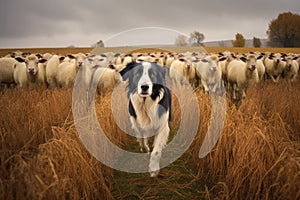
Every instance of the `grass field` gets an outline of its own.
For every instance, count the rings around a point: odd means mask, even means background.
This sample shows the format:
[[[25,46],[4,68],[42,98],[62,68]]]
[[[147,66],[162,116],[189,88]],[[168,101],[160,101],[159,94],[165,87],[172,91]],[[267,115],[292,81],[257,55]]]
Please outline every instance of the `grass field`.
[[[248,88],[247,97],[238,110],[227,101],[226,118],[222,133],[216,146],[211,153],[203,159],[199,159],[198,154],[201,145],[210,123],[211,109],[210,97],[200,91],[195,91],[201,113],[197,135],[191,146],[180,159],[161,170],[161,176],[157,178],[150,178],[148,173],[142,174],[134,174],[118,171],[107,167],[90,155],[84,147],[77,134],[72,115],[72,89],[55,89],[51,90],[39,89],[34,90],[16,89],[8,89],[0,92],[0,131],[1,137],[0,150],[0,199],[300,199],[300,108],[299,104],[300,90],[300,79],[290,85],[287,81],[283,80],[276,84],[269,82],[264,83],[254,88]],[[114,122],[111,109],[111,91],[104,96],[96,98],[96,104],[97,116],[110,140],[120,147],[129,151],[138,152],[138,145],[134,138],[124,133]],[[177,132],[180,122],[180,108],[177,101],[173,97],[173,119],[170,124],[172,135]],[[73,51],[84,51],[81,49],[58,49],[52,51],[58,53],[73,53]],[[272,52],[290,52],[286,49],[266,49]],[[122,103],[126,103],[123,99],[124,94],[115,96]],[[223,51],[224,49],[215,48],[207,51],[213,52]],[[240,52],[248,52],[254,49],[236,49]],[[300,49],[293,49],[294,53],[299,53]],[[32,50],[42,54],[42,50]],[[5,54],[3,49],[0,54]]]

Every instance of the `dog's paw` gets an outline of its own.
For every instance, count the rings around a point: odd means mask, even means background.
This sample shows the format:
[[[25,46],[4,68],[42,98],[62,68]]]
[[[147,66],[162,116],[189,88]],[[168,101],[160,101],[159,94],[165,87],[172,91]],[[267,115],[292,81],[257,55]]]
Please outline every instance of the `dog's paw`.
[[[159,173],[160,170],[158,170],[150,172],[150,177],[157,177]]]

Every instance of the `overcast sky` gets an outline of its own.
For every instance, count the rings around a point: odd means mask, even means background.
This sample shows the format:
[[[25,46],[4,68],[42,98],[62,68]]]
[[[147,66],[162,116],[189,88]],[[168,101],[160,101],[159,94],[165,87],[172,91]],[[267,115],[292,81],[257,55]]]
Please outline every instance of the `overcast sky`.
[[[235,34],[238,32],[243,34],[247,38],[253,38],[253,36],[261,38],[267,38],[266,32],[269,22],[277,17],[279,13],[289,11],[300,14],[300,0],[210,0],[206,1],[196,0],[152,0],[148,1],[140,0],[86,0],[1,0],[0,5],[0,48],[15,47],[65,47],[71,45],[83,47],[88,47],[92,44],[101,39],[105,42],[106,46],[111,45],[129,45],[136,41],[146,43],[145,38],[148,38],[147,43],[174,43],[175,38],[179,33],[188,34],[195,30],[202,32],[206,36],[205,41],[234,39]],[[142,29],[142,27],[161,27],[156,29],[150,28]]]

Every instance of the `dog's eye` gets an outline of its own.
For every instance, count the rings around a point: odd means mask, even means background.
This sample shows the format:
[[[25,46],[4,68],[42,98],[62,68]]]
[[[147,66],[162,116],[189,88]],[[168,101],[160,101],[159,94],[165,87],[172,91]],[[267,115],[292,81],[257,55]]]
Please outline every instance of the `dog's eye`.
[[[134,76],[138,77],[141,76],[141,72],[137,71],[135,73],[134,71]]]
[[[154,72],[151,72],[150,75],[151,78],[154,78],[158,75]]]

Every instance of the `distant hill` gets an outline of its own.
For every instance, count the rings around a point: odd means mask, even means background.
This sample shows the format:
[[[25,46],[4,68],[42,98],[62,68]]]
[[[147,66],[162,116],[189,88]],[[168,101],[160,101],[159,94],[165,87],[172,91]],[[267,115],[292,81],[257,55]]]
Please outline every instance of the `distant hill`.
[[[208,47],[232,47],[232,40],[224,40],[222,41],[216,41],[204,42],[204,45]],[[247,38],[245,47],[251,47],[249,48],[253,47],[253,41],[252,39],[248,39]],[[260,39],[262,44],[261,47],[269,47],[268,44],[268,39]]]

